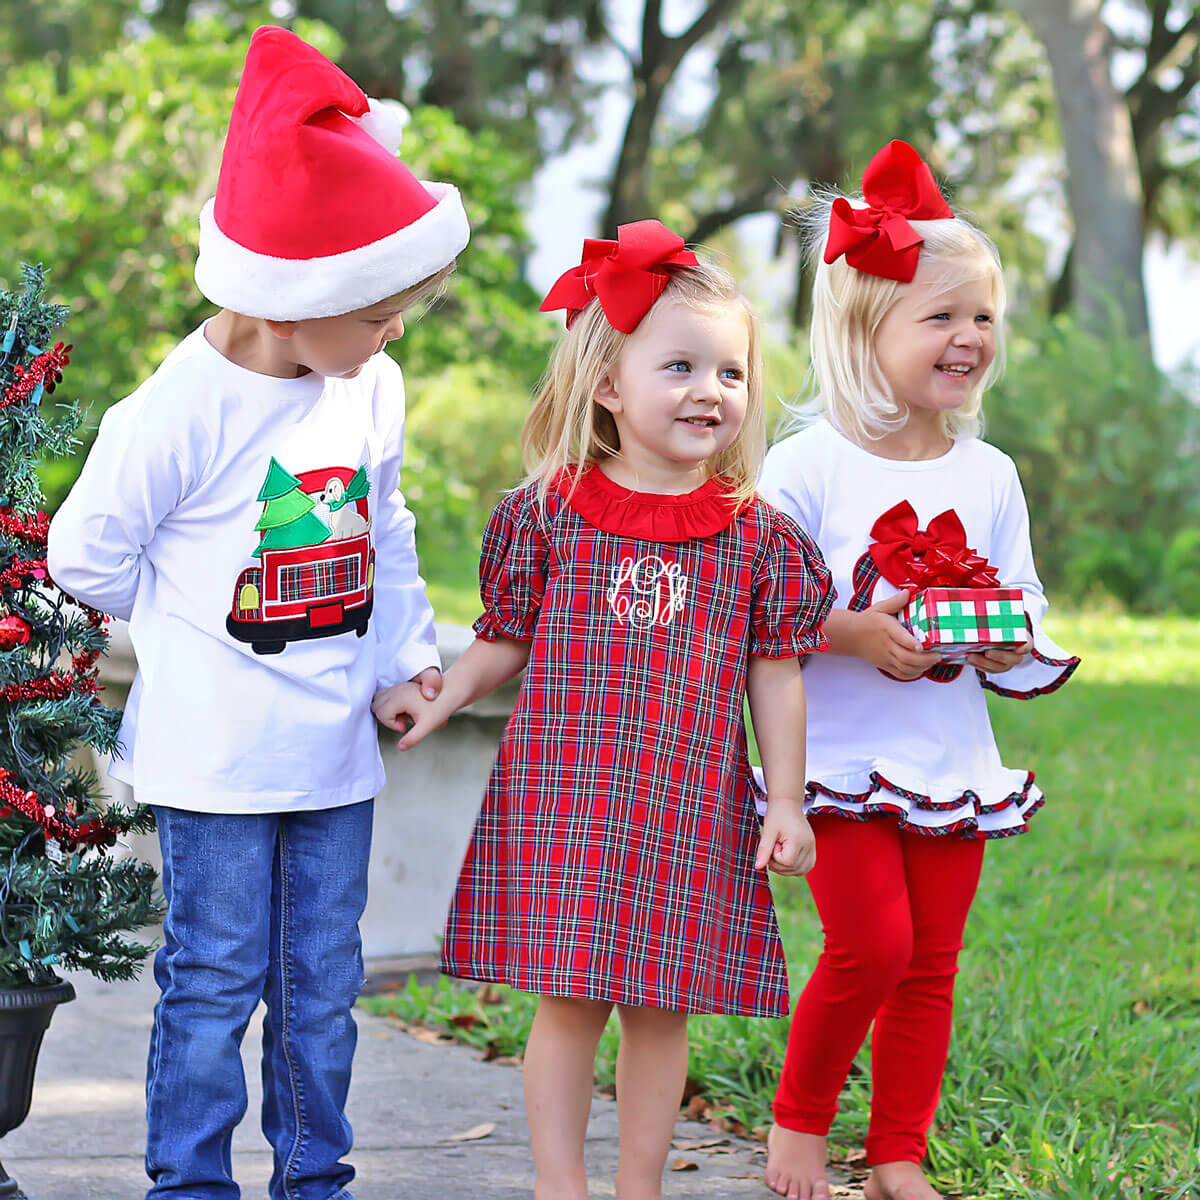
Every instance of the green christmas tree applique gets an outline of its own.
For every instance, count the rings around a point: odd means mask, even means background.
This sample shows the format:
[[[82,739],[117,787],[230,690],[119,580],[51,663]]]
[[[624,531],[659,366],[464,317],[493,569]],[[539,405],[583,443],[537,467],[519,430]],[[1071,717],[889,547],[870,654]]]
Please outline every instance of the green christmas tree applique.
[[[262,538],[252,554],[258,558],[266,549],[286,549],[319,544],[329,539],[331,530],[312,511],[316,502],[301,490],[300,480],[291,474],[272,456],[267,476],[256,498],[266,506],[254,528],[262,532]]]

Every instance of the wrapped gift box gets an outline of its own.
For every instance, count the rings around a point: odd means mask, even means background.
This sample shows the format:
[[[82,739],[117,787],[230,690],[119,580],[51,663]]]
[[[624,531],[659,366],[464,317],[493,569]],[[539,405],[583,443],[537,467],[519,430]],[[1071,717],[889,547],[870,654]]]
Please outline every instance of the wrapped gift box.
[[[1014,648],[1026,641],[1028,635],[1022,592],[1017,588],[989,587],[958,588],[930,587],[917,591],[900,615],[901,623],[916,636],[925,650],[935,650],[946,656],[958,656],[985,649]]]

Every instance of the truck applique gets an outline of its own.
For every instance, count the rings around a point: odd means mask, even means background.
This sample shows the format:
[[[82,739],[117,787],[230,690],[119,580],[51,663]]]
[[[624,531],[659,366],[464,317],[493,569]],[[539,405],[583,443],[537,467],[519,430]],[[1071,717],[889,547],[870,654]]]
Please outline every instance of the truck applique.
[[[367,633],[373,605],[374,559],[368,502],[369,484],[365,469],[328,468],[292,475],[272,457],[265,482],[257,498],[265,506],[256,527],[261,537],[253,552],[260,565],[245,568],[238,577],[225,627],[234,638],[250,644],[256,654],[280,653],[290,641],[332,636],[353,630],[359,638]],[[320,503],[329,511],[328,523],[315,510]]]

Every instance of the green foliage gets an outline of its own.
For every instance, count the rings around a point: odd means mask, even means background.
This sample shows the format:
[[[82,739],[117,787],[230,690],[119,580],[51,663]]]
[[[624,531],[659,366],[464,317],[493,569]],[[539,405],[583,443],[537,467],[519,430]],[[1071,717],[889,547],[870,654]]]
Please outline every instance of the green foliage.
[[[212,311],[192,282],[200,208],[215,188],[224,134],[249,35],[231,36],[219,20],[197,20],[172,33],[133,37],[85,62],[77,61],[65,82],[43,61],[28,61],[6,71],[0,86],[0,215],[12,255],[55,262],[56,284],[74,310],[75,362],[88,379],[94,403],[90,423],[151,373],[172,346]],[[489,129],[470,136],[443,109],[417,108],[406,133],[403,157],[419,177],[453,182],[463,191],[473,236],[442,299],[393,349],[405,367],[413,407],[420,405],[422,384],[454,364],[476,360],[487,365],[491,390],[523,397],[545,365],[553,327],[536,313],[537,297],[519,273],[530,248],[520,205],[531,174],[528,164]],[[82,456],[47,467],[42,479],[53,505],[69,490]],[[297,32],[335,55],[341,42],[330,29],[301,22]]]
[[[0,85],[0,216],[11,263],[24,259],[54,263],[56,286],[72,308],[76,368],[88,379],[94,419],[153,370],[173,344],[210,310],[192,281],[199,209],[215,185],[225,123],[244,50],[218,25],[198,25],[180,42],[156,35],[127,41],[73,67],[65,92],[48,62],[32,61],[5,72]],[[44,480],[53,502],[61,498],[78,469],[79,460],[49,468]]]
[[[985,400],[987,437],[1015,458],[1030,508],[1032,537],[1040,572],[1050,591],[1080,599],[1098,591],[1139,612],[1197,603],[1189,591],[1196,569],[1196,532],[1200,527],[1200,413],[1194,380],[1165,378],[1152,363],[1143,342],[1125,336],[1115,322],[1107,337],[1096,337],[1065,316],[1050,320],[1019,319],[1009,336],[1009,364],[1006,376]]]
[[[62,454],[71,448],[79,414],[76,405],[47,390],[39,404],[33,396],[13,403],[14,389],[32,369],[67,310],[41,301],[45,278],[40,268],[24,267],[20,293],[0,292],[0,329],[15,335],[10,351],[0,351],[0,516],[0,617],[24,630],[25,641],[0,647],[0,719],[5,731],[0,747],[0,988],[53,982],[56,968],[87,969],[105,980],[131,977],[149,949],[123,936],[157,918],[153,869],[132,859],[117,861],[107,852],[120,834],[153,828],[149,809],[103,805],[96,776],[71,764],[81,743],[110,754],[116,748],[121,712],[106,708],[95,695],[93,662],[108,641],[99,615],[80,611],[44,576],[45,530],[35,469],[39,454]]]
[[[1035,767],[1049,800],[1026,836],[990,845],[960,964],[951,1056],[930,1149],[932,1182],[947,1194],[1002,1200],[1182,1200],[1200,1191],[1200,952],[1195,935],[1200,913],[1195,881],[1200,865],[1200,748],[1183,714],[1200,710],[1200,625],[1178,617],[1152,619],[1094,614],[1051,620],[1052,636],[1084,658],[1076,677],[1055,695],[1026,703],[988,697],[1005,761]],[[689,1074],[697,1086],[750,1129],[766,1124],[787,1036],[787,1022],[713,1016],[692,1019]],[[431,1026],[497,1054],[519,1054],[533,1017],[533,998],[501,988],[478,994],[446,981],[365,1002],[372,1011]],[[803,882],[782,880],[774,886],[794,993],[803,986],[821,945],[819,922]],[[831,1143],[835,1160],[862,1143],[870,1107],[869,1051],[865,1047],[841,1097]],[[596,1077],[602,1085],[612,1080],[617,1031],[610,1025],[600,1049]]]

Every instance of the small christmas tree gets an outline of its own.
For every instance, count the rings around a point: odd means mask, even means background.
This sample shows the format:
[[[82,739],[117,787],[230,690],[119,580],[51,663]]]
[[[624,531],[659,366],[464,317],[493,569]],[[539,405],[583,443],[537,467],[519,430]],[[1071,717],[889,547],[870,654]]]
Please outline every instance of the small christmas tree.
[[[75,446],[79,415],[76,403],[48,400],[69,361],[70,346],[49,343],[50,334],[67,316],[66,308],[43,303],[44,271],[25,265],[20,292],[0,291],[0,722],[0,989],[53,983],[56,969],[84,969],[104,980],[131,978],[150,949],[124,936],[160,916],[153,894],[155,870],[131,858],[117,860],[107,852],[121,834],[152,830],[153,816],[145,807],[102,806],[96,774],[72,764],[71,753],[82,742],[106,753],[116,751],[121,712],[103,706],[98,696],[96,661],[107,645],[106,618],[66,596],[48,576],[45,562],[48,517],[38,509],[43,499],[36,473],[38,458],[67,455]]]
[[[254,528],[263,532],[259,544],[252,553],[258,558],[265,549],[287,549],[316,544],[329,539],[331,530],[312,512],[316,502],[301,490],[301,481],[289,472],[272,456],[267,476],[256,499],[265,504],[263,513]]]

